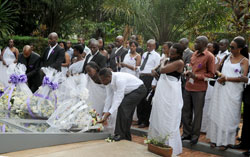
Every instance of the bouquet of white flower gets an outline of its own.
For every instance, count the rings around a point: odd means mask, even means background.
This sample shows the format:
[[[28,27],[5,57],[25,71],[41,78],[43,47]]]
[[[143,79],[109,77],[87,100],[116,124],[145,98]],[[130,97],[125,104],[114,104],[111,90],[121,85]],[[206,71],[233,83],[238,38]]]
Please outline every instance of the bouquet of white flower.
[[[49,67],[50,68],[42,68],[43,72],[45,73],[45,77],[43,78],[43,82],[41,87],[37,90],[31,98],[26,101],[28,102],[27,105],[29,114],[33,117],[47,119],[54,111],[57,107],[57,103],[58,103],[56,91],[58,90],[59,85],[65,78],[62,72],[58,72],[58,71],[54,69]]]
[[[21,64],[16,64],[18,65],[13,64],[11,65],[10,65],[8,69],[8,73],[11,73],[9,83],[10,81],[10,86],[4,89],[1,89],[0,108],[2,110],[6,110],[22,115],[24,114],[20,114],[21,112],[26,110],[27,108],[26,102],[27,98],[32,96],[32,93],[26,83],[27,81],[27,77],[25,74],[26,69],[25,65]]]
[[[52,128],[54,128],[62,130],[67,130],[71,131],[76,130],[82,132],[84,132],[90,129],[93,125],[93,121],[92,117],[90,113],[91,112],[91,108],[89,106],[86,102],[88,98],[88,91],[86,87],[86,78],[85,74],[80,74],[82,75],[75,75],[67,78],[67,79],[64,83],[64,85],[65,89],[60,89],[63,91],[68,91],[65,100],[61,100],[62,102],[55,112],[50,117],[47,122]],[[61,97],[63,95],[63,94],[64,93],[59,91]]]

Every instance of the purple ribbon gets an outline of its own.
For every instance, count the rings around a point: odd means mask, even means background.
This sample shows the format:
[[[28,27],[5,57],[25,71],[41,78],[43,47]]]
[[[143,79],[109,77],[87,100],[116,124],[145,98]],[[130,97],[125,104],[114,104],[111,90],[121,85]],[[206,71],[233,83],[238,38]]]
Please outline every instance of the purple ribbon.
[[[42,83],[42,86],[44,86],[48,85],[50,89],[51,88],[53,90],[59,89],[58,88],[58,83],[54,83],[48,79],[50,78],[45,76]]]
[[[46,99],[52,101],[52,100],[49,96],[45,96],[41,94],[35,93],[34,92],[34,96],[35,96]]]
[[[29,115],[33,118],[37,117],[33,114],[33,113],[30,107],[30,98],[28,98],[27,101],[27,106]]]
[[[10,83],[17,85],[19,83],[26,83],[27,81],[27,76],[23,74],[21,75],[12,74],[10,77]]]
[[[11,89],[9,93],[8,102],[8,110],[12,109],[11,108],[11,103],[10,103],[13,91],[16,85],[20,83],[26,83],[27,81],[27,76],[23,74],[21,75],[12,74],[10,77],[10,83],[12,83]]]
[[[2,131],[4,134],[6,130],[5,127],[6,127],[4,123],[2,127]]]
[[[0,98],[4,93],[4,91],[1,90],[0,93]]]
[[[10,103],[13,91],[15,87],[15,84],[12,84],[11,89],[9,92],[8,101],[8,109],[10,112],[11,108],[11,103]]]

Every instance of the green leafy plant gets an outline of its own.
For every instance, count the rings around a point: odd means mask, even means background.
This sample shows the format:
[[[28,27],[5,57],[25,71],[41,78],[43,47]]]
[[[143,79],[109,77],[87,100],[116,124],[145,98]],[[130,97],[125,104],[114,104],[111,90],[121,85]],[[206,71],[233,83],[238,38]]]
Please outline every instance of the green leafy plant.
[[[14,26],[18,23],[14,20],[16,20],[18,12],[16,8],[13,7],[14,3],[13,5],[12,1],[6,0],[0,0],[0,37],[2,37],[10,34],[14,32]]]
[[[168,140],[170,135],[166,135],[165,137],[157,137],[149,139],[144,140],[145,145],[146,144],[150,144],[161,147],[166,148],[170,148],[170,146],[166,145],[165,142],[166,141]]]

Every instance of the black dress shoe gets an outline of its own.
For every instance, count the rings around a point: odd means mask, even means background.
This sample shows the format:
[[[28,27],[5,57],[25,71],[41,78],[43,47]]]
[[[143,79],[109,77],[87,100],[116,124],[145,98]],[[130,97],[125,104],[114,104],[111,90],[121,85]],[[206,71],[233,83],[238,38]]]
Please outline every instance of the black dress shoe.
[[[230,146],[230,148],[235,149],[248,149],[241,143],[237,145],[234,145]]]
[[[243,151],[243,155],[248,156],[249,157],[250,155],[250,148],[248,151],[244,152]]]
[[[112,140],[116,141],[120,141],[121,140],[121,136],[119,135],[114,135],[116,136],[112,137]]]
[[[142,123],[138,121],[136,124],[137,125],[141,125]]]
[[[189,144],[194,145],[198,143],[198,140],[196,139],[194,139],[189,142],[191,143]]]
[[[191,140],[191,136],[183,136],[182,135],[181,140]]]
[[[143,123],[141,124],[140,124],[138,128],[143,128],[148,127]]]

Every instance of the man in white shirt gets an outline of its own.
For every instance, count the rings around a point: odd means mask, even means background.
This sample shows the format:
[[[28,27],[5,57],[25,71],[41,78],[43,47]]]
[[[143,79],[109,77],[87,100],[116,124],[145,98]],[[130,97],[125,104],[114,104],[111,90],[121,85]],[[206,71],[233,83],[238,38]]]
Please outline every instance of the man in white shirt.
[[[149,93],[150,92],[152,88],[151,84],[153,79],[153,75],[151,73],[152,69],[155,69],[160,63],[161,56],[155,51],[156,45],[156,41],[152,39],[151,39],[147,41],[147,52],[144,53],[142,57],[141,65],[139,69],[140,69],[140,78],[143,82],[147,89],[147,93]],[[140,103],[137,107],[137,111],[138,121],[139,128],[145,128],[143,127],[149,126],[149,121],[151,109],[151,102],[150,98],[147,102],[146,96]]]
[[[66,45],[68,46],[66,46],[67,48],[66,54],[67,53],[68,53],[70,57],[71,60],[73,56],[73,50],[71,41],[67,41]]]
[[[136,107],[140,101],[140,100],[146,96],[147,91],[142,81],[135,76],[128,73],[118,72],[111,72],[111,70],[107,68],[104,68],[100,70],[99,75],[101,81],[106,87],[107,96],[105,102],[104,111],[104,115],[101,121],[98,122],[103,123],[107,121],[108,117],[114,113],[118,110],[117,114],[115,130],[113,140],[118,141],[122,139],[131,140],[131,136],[130,129],[132,122],[133,115]]]
[[[229,50],[228,52],[229,40],[227,39],[222,39],[221,41],[220,39],[219,46],[220,50],[218,54],[217,55],[217,56],[220,60],[221,62],[222,60],[226,55],[230,54]]]
[[[84,48],[84,54],[89,55],[87,54],[91,53],[90,47],[89,49],[85,43],[85,42],[84,38],[80,37],[79,39],[78,37],[78,44],[81,44]]]

